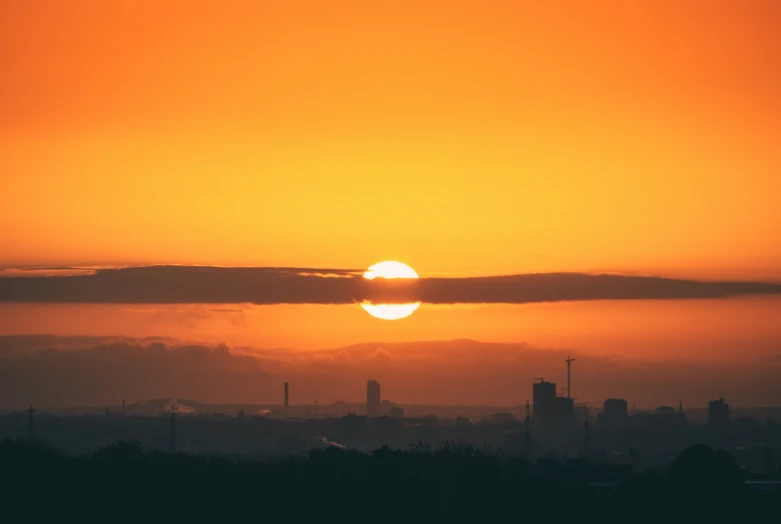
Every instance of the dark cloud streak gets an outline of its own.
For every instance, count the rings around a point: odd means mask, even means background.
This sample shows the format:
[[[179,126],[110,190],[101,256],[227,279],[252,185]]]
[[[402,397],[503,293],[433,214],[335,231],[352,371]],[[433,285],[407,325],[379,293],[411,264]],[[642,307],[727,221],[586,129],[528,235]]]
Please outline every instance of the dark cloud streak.
[[[368,300],[390,303],[417,301],[435,304],[480,303],[504,303],[513,304],[543,302],[596,300],[669,299],[719,298],[745,294],[781,294],[781,284],[756,282],[706,282],[643,276],[595,275],[572,273],[558,273],[456,278],[424,278],[417,280],[365,280],[357,270],[297,268],[238,268],[183,266],[150,266],[115,269],[98,269],[91,275],[0,278],[0,302],[53,303],[138,303],[161,304],[181,303],[324,304],[347,304]]]

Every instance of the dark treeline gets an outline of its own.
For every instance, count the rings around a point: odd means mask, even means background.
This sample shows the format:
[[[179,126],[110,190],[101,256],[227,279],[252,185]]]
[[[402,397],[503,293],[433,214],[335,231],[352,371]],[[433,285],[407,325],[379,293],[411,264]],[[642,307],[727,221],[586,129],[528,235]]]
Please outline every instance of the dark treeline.
[[[105,522],[278,522],[317,518],[331,522],[399,519],[416,522],[431,519],[467,520],[506,519],[521,521],[528,517],[581,519],[586,522],[662,522],[685,522],[706,518],[708,522],[747,522],[747,519],[781,515],[781,494],[778,490],[754,491],[745,488],[743,473],[730,454],[701,445],[685,449],[667,469],[628,476],[615,485],[593,480],[609,480],[612,471],[580,460],[541,468],[519,458],[505,458],[488,448],[448,442],[433,450],[423,442],[402,451],[384,447],[369,454],[333,447],[311,451],[305,456],[273,460],[259,460],[145,451],[137,441],[124,440],[85,456],[68,455],[37,441],[6,439],[0,443],[0,489],[4,513],[35,522],[82,522],[90,516]]]

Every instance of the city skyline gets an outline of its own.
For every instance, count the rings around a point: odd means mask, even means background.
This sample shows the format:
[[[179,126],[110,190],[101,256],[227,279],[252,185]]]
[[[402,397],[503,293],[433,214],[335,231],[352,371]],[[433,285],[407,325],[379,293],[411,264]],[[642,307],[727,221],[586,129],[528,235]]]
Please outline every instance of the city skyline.
[[[263,350],[256,348],[181,343],[169,338],[144,339],[83,337],[20,336],[0,338],[0,409],[11,409],[34,404],[58,407],[112,404],[119,398],[144,399],[178,397],[209,403],[279,404],[284,384],[290,384],[290,405],[330,404],[339,401],[365,403],[367,376],[383,384],[383,397],[399,404],[520,406],[529,398],[532,385],[540,378],[558,385],[555,395],[566,397],[567,359],[576,359],[571,372],[575,403],[599,403],[608,398],[625,398],[642,410],[653,409],[661,405],[676,406],[683,399],[687,406],[704,408],[713,399],[726,396],[734,407],[779,407],[779,386],[776,367],[766,365],[764,373],[758,374],[750,368],[680,359],[674,363],[633,360],[619,355],[591,356],[578,352],[544,349],[522,344],[483,343],[470,340],[361,344],[328,350]],[[448,362],[431,369],[428,363],[447,354]],[[41,389],[30,375],[50,385]]]
[[[362,381],[376,377],[388,397],[401,402],[506,404],[524,403],[523,385],[539,377],[566,385],[561,359],[574,357],[573,396],[592,401],[615,397],[646,405],[705,404],[724,395],[732,406],[781,405],[781,219],[776,201],[780,191],[781,81],[770,64],[781,63],[780,7],[773,1],[591,2],[402,2],[394,6],[345,0],[328,7],[311,1],[241,3],[223,11],[202,0],[108,6],[97,0],[53,1],[45,7],[11,1],[0,5],[0,52],[4,58],[0,134],[0,403],[17,406],[180,395],[208,402],[271,398],[287,380],[298,394],[323,402],[364,397]]]

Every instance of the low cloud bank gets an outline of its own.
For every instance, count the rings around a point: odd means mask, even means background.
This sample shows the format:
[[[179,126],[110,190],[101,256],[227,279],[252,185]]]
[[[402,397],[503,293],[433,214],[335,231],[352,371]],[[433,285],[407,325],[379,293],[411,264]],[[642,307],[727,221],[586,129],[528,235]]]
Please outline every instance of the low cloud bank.
[[[422,302],[434,304],[477,303],[502,303],[513,304],[543,302],[596,300],[668,299],[720,298],[749,294],[781,294],[781,284],[756,282],[708,282],[645,276],[597,275],[574,273],[556,273],[457,278],[423,278],[415,280],[391,279],[363,279],[360,271],[343,269],[283,268],[239,268],[172,266],[152,266],[112,269],[97,269],[88,274],[65,276],[16,276],[0,278],[0,302],[55,303],[167,303],[346,304],[368,300],[385,303]]]

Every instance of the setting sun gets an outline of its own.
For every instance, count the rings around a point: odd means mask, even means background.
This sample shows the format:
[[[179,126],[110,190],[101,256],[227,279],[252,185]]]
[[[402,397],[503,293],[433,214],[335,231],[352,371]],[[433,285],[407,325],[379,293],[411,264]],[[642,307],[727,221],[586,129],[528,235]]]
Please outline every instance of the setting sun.
[[[364,278],[371,280],[378,277],[391,279],[392,278],[419,278],[418,274],[409,266],[403,263],[395,261],[385,261],[372,265],[364,274]]]
[[[376,318],[387,320],[398,320],[409,316],[420,306],[420,302],[399,304],[374,304],[369,301],[364,301],[361,305],[367,312]],[[399,278],[419,278],[417,273],[409,266],[403,263],[395,261],[385,261],[372,265],[364,274],[364,278],[371,280],[379,277],[388,279]]]

